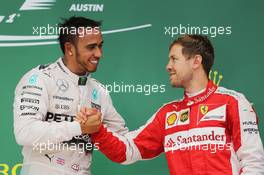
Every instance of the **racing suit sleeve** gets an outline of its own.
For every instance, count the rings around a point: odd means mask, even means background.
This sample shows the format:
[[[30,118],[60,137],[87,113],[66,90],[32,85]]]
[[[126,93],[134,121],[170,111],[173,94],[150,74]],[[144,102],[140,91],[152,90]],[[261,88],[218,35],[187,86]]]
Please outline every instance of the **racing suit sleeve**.
[[[259,133],[258,129],[257,116],[254,110],[251,105],[245,97],[241,94],[238,98],[238,100],[234,100],[230,105],[229,112],[228,110],[228,115],[231,119],[230,128],[232,135],[232,140],[236,154],[240,163],[241,172],[236,172],[245,175],[257,175],[264,174],[264,154],[263,147]]]
[[[111,98],[108,92],[107,91],[103,92],[107,95],[104,96],[103,103],[104,103],[103,107],[103,124],[105,124],[107,128],[108,128],[113,132],[117,133],[121,135],[127,134],[129,130],[125,125],[125,121],[116,110],[114,106],[113,105]]]
[[[27,146],[31,146],[36,143],[59,143],[65,141],[71,140],[73,136],[80,135],[81,131],[80,126],[78,122],[69,122],[65,121],[61,122],[48,122],[44,121],[45,116],[47,113],[49,102],[49,97],[47,89],[48,85],[45,81],[46,75],[42,74],[39,70],[34,69],[25,75],[24,75],[16,87],[13,107],[14,109],[14,132],[17,143],[21,145]]]
[[[98,143],[99,149],[102,153],[106,155],[109,159],[115,162],[123,164],[131,164],[139,160],[153,158],[157,156],[163,152],[163,139],[164,131],[160,128],[164,128],[159,116],[161,114],[158,112],[149,119],[145,125],[141,127],[137,130],[129,132],[124,135],[117,134],[110,129],[103,125],[102,125],[98,133],[92,134],[92,138],[95,143]]]

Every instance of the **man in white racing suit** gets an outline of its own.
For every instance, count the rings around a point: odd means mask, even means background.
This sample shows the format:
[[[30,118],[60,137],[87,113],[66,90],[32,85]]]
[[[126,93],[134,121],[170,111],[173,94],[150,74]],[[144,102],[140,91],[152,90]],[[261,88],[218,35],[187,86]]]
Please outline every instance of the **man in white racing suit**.
[[[90,168],[92,157],[92,149],[98,149],[99,145],[93,144],[90,139],[89,135],[99,129],[101,121],[114,131],[120,134],[124,134],[128,132],[124,121],[116,111],[112,104],[111,99],[106,89],[96,80],[91,78],[90,73],[96,71],[99,60],[102,55],[102,47],[103,39],[99,28],[100,22],[81,17],[72,17],[66,20],[59,26],[69,29],[74,29],[79,32],[75,34],[71,31],[61,31],[59,35],[59,40],[64,56],[51,64],[38,66],[24,75],[18,84],[15,91],[14,108],[14,131],[17,143],[23,146],[23,153],[24,159],[21,174],[26,175],[90,175]],[[90,116],[86,122],[80,122],[74,121],[76,114],[85,108],[95,108],[100,111],[100,115]]]

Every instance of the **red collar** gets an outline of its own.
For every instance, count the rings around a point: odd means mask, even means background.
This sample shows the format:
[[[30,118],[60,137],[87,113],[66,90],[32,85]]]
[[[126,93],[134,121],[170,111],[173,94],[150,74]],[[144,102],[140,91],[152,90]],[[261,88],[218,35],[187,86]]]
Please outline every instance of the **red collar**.
[[[195,96],[189,98],[186,94],[185,92],[184,94],[184,98],[180,105],[183,107],[189,107],[202,102],[204,101],[209,97],[216,91],[217,87],[212,81],[208,81],[208,83],[205,91]]]

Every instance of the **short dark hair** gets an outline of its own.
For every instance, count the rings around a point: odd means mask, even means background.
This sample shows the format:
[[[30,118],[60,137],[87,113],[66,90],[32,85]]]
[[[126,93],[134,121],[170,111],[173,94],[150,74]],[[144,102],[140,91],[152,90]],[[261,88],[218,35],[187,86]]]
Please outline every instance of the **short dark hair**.
[[[76,31],[78,28],[82,27],[86,28],[87,27],[95,28],[93,27],[100,27],[101,25],[101,21],[97,21],[83,17],[79,17],[73,16],[67,19],[61,19],[64,21],[61,23],[59,23],[59,36],[58,38],[62,52],[65,54],[64,45],[67,42],[69,42],[75,45],[78,38],[78,33],[67,32],[63,32],[63,31],[66,27],[68,30],[68,31],[75,27]]]
[[[197,54],[201,55],[202,57],[202,64],[205,71],[208,76],[214,62],[214,49],[210,41],[206,36],[202,35],[197,35],[195,34],[191,35],[187,34],[180,37],[172,42],[169,48],[169,50],[176,44],[178,44],[182,46],[183,47],[182,52],[182,54],[186,56],[188,59],[193,56]]]

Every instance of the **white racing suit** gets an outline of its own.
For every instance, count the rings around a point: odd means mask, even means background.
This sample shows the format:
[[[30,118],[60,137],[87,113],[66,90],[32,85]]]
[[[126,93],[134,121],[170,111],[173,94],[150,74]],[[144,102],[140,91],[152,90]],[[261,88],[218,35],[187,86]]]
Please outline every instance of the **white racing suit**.
[[[14,108],[14,132],[17,143],[23,146],[23,151],[24,160],[21,175],[90,175],[90,169],[92,157],[92,151],[93,147],[89,135],[82,135],[80,126],[78,122],[74,121],[75,116],[82,106],[98,108],[101,111],[103,123],[116,132],[122,135],[128,132],[124,121],[114,108],[110,97],[106,89],[98,82],[88,76],[80,77],[72,73],[64,64],[61,58],[55,62],[46,66],[41,65],[33,69],[24,75],[18,84],[15,91]],[[95,145],[94,149],[98,149],[99,145]]]

